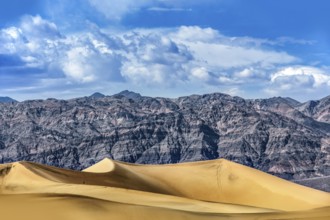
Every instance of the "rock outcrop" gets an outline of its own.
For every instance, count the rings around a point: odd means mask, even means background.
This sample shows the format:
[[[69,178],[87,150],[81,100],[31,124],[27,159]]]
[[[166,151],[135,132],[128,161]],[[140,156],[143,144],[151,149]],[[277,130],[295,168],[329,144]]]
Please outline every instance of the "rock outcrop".
[[[96,96],[65,100],[48,99],[27,101],[16,103],[0,103],[0,163],[25,160],[67,168],[83,169],[106,157],[127,162],[157,164],[216,159],[224,158],[291,180],[330,176],[330,123],[329,119],[330,97],[311,103],[300,103],[292,99],[279,97],[268,99],[248,100],[219,93],[182,97],[175,99],[146,97],[127,91],[111,96]]]

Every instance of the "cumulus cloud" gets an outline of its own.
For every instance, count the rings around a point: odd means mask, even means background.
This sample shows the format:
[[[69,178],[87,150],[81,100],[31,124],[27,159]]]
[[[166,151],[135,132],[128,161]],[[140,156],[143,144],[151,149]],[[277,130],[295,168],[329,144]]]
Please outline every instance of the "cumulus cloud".
[[[101,40],[96,36],[90,33],[91,34],[83,35],[71,36],[64,42],[62,42],[62,56],[58,58],[59,67],[63,72],[68,79],[80,83],[87,83],[94,82],[100,80],[119,81],[123,80],[119,71],[121,65],[122,59],[121,55],[115,53],[111,47]]]
[[[26,39],[24,39],[21,29],[20,29],[16,27],[10,27],[8,28],[7,28],[0,30],[0,53],[6,53],[11,54],[16,53],[18,52],[17,48],[22,48],[22,46],[24,46]]]
[[[27,37],[30,39],[38,39],[43,38],[52,39],[58,38],[62,37],[55,23],[51,22],[48,21],[42,18],[38,15],[37,16],[33,16],[27,15],[22,18],[22,23],[21,21],[20,29],[25,35]]]
[[[10,38],[14,40],[19,39],[21,37],[22,33],[23,32],[19,29],[15,27],[8,27],[10,28],[6,28],[1,31],[4,38],[6,36],[4,35],[8,35],[6,37]]]
[[[271,75],[271,83],[276,84],[284,85],[287,84],[291,84],[291,87],[302,86],[307,86],[315,88],[319,87],[323,85],[327,85],[330,86],[330,74],[326,72],[326,71],[319,68],[307,66],[297,66],[293,67],[288,67],[281,70]]]
[[[211,28],[202,28],[198,26],[181,26],[176,32],[172,33],[171,32],[171,37],[172,37],[178,41],[185,42],[213,42],[219,40],[221,36],[219,32]]]
[[[70,78],[76,81],[81,82],[91,82],[96,80],[96,76],[94,72],[94,66],[91,59],[96,56],[96,55],[95,51],[88,49],[90,48],[84,47],[75,47],[66,52],[66,58],[67,58],[63,63],[63,70],[66,75]],[[100,63],[99,65],[96,65],[96,67],[100,67]],[[106,69],[106,66],[103,68]]]
[[[78,33],[62,34],[56,24],[38,16],[25,16],[17,26],[0,29],[0,73],[13,74],[12,79],[2,78],[0,85],[6,88],[7,80],[14,81],[16,72],[24,72],[30,77],[30,81],[25,86],[20,85],[16,88],[29,88],[27,91],[47,85],[53,88],[80,88],[92,87],[97,88],[102,84],[103,88],[113,86],[114,83],[120,83],[126,88],[147,86],[156,90],[166,90],[171,89],[179,91],[179,87],[184,87],[186,92],[194,93],[197,86],[202,91],[213,91],[218,89],[231,94],[243,94],[247,85],[254,83],[261,91],[265,91],[269,94],[275,94],[274,91],[287,91],[308,88],[316,90],[322,87],[330,85],[330,77],[326,69],[304,66],[294,66],[300,60],[284,51],[280,51],[270,48],[268,40],[226,36],[214,29],[195,26],[184,26],[176,28],[123,30],[119,31],[102,30],[98,26],[91,24],[88,29]],[[133,7],[132,1],[128,1],[124,3]],[[147,4],[145,0],[135,4]],[[94,1],[95,6],[99,1]]]
[[[191,76],[196,79],[198,80],[207,81],[210,79],[210,75],[206,68],[204,67],[196,67],[191,70]]]
[[[122,75],[128,80],[134,83],[154,83],[166,85],[170,85],[179,80],[182,80],[187,77],[186,73],[188,69],[188,65],[193,59],[192,55],[184,45],[177,44],[168,37],[154,34],[146,35],[139,33],[125,35],[125,45],[127,46],[128,52],[122,68]]]
[[[228,68],[249,66],[258,64],[265,67],[280,64],[291,63],[298,60],[297,58],[284,52],[280,52],[264,49],[261,47],[250,47],[250,40],[245,44],[241,40],[237,45],[234,41],[228,40],[231,38],[222,35],[217,31],[211,28],[202,28],[192,26],[194,27],[181,27],[177,32],[172,34],[173,38],[178,42],[180,42],[188,46],[194,54],[195,58],[206,63],[215,69],[222,68]]]
[[[19,25],[15,27],[10,27],[0,30],[0,53],[7,54],[15,54],[20,57],[22,61],[24,61],[27,67],[40,67],[46,63],[43,62],[47,60],[49,61],[53,59],[56,54],[57,49],[55,45],[59,40],[63,38],[55,24],[44,19],[38,15],[36,16],[24,16],[21,21]]]
[[[272,95],[282,95],[287,93],[300,95],[304,94],[305,97],[312,97],[312,95],[316,95],[321,97],[327,94],[330,90],[330,73],[328,69],[320,68],[309,66],[290,66],[281,69],[278,71],[270,75],[270,79],[268,87],[263,90]]]
[[[252,79],[259,80],[265,80],[268,78],[267,71],[269,71],[265,68],[259,67],[258,66],[254,67],[253,66],[251,67],[247,67],[240,70],[236,72],[234,72],[233,76],[238,79],[245,81],[247,79],[254,80]]]
[[[104,33],[95,25],[87,32],[65,36],[60,33],[56,25],[38,16],[26,16],[19,27],[13,27],[2,30],[3,51],[20,54],[21,58],[27,65],[35,67],[39,66],[45,69],[50,68],[61,73],[70,80],[81,83],[88,83],[100,80],[127,81],[138,84],[142,83],[170,85],[174,85],[179,81],[200,80],[206,83],[243,83],[250,79],[263,78],[262,69],[270,68],[274,65],[291,63],[298,59],[284,52],[274,51],[242,44],[242,40],[238,45],[227,37],[222,35],[217,31],[211,28],[192,27],[184,26],[177,29],[156,29],[152,31],[140,30],[128,31],[124,33]]]

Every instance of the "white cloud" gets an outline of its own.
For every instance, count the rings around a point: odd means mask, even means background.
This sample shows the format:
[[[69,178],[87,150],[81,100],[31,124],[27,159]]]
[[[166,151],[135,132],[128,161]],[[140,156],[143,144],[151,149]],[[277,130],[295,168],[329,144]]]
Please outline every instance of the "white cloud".
[[[280,64],[285,64],[294,62],[298,60],[296,57],[290,55],[285,52],[280,52],[264,49],[258,46],[251,47],[251,42],[253,42],[251,38],[247,41],[246,38],[235,38],[235,41],[230,37],[223,36],[217,31],[211,28],[189,27],[183,26],[185,27],[180,27],[176,33],[172,33],[171,35],[175,41],[187,45],[193,53],[196,59],[203,61],[216,69],[219,68],[227,68],[248,66],[257,64],[265,67]],[[260,41],[256,38],[255,42]]]
[[[206,68],[204,67],[196,67],[191,70],[191,74],[193,78],[204,81],[206,81],[210,79],[210,76]]]
[[[243,78],[249,78],[253,76],[254,76],[254,72],[253,68],[247,68],[243,69],[243,70],[236,73],[234,74],[238,77]]]
[[[20,38],[22,34],[22,33],[21,29],[14,27],[8,27],[10,28],[3,29],[2,32],[14,40],[16,40]]]
[[[115,43],[111,42],[111,37],[103,37],[95,33],[80,33],[65,37],[60,34],[55,24],[44,19],[39,16],[25,16],[22,20],[21,24],[17,27],[11,27],[0,31],[0,53],[9,54],[17,54],[25,64],[25,68],[39,68],[38,72],[43,71],[44,77],[50,77],[54,74],[58,77],[67,77],[67,81],[73,81],[79,83],[89,83],[98,80],[123,81],[119,71],[121,64],[121,58],[119,54],[113,54],[112,51]]]
[[[10,27],[8,28],[7,28],[0,30],[0,53],[6,54],[7,53],[11,54],[16,53],[18,52],[18,48],[22,48],[23,45],[24,47],[25,40],[22,33],[21,29],[17,27]]]
[[[39,16],[30,16],[28,15],[23,17],[20,23],[17,27],[11,27],[0,30],[0,53],[7,54],[15,54],[20,57],[26,63],[26,67],[40,67],[44,65],[48,62],[52,61],[57,58],[58,53],[56,44],[61,40],[62,40],[62,36],[59,31],[55,24],[44,19]]]
[[[108,86],[112,83],[121,83],[125,88],[148,87],[152,89],[165,91],[171,88],[173,94],[177,91],[188,93],[194,93],[197,87],[199,91],[210,91],[214,90],[226,92],[233,94],[244,94],[243,91],[249,91],[245,87],[252,84],[261,91],[267,91],[267,94],[277,94],[281,91],[301,91],[306,88],[317,91],[326,86],[330,87],[330,77],[326,69],[304,66],[294,66],[299,59],[285,52],[272,49],[268,40],[240,37],[226,36],[211,28],[202,28],[197,26],[161,29],[142,29],[114,31],[113,30],[106,32],[95,25],[90,25],[90,29],[65,35],[60,33],[57,26],[53,23],[38,16],[26,16],[17,27],[11,27],[0,30],[0,54],[13,62],[11,68],[16,64],[21,70],[25,68],[30,71],[34,81],[23,88],[34,88],[38,85],[44,89],[45,82],[51,82],[51,88],[79,88],[100,84]],[[0,85],[8,87],[4,80]],[[0,71],[6,71],[0,65]],[[268,44],[267,49],[262,46]],[[132,4],[128,1],[124,4]],[[37,71],[39,75],[32,72]],[[179,88],[183,86],[184,90]]]
[[[170,34],[171,37],[177,41],[182,42],[206,42],[210,43],[215,41],[221,37],[218,31],[215,30],[211,28],[202,28],[198,26],[181,26],[177,31]]]
[[[76,47],[78,48],[73,48],[67,52],[67,59],[65,59],[69,62],[64,62],[63,65],[63,69],[65,74],[71,78],[79,82],[91,82],[95,80],[96,80],[96,78],[94,74],[93,67],[91,64],[89,59],[95,55],[95,53],[87,48],[85,47]]]
[[[217,80],[220,84],[230,84],[228,85],[232,84],[236,84],[237,82],[237,80],[233,79],[228,76],[224,75],[220,75]],[[241,81],[238,81],[238,83],[241,83]]]
[[[63,72],[69,79],[79,83],[89,83],[94,82],[99,80],[116,81],[121,81],[122,79],[121,75],[119,71],[121,65],[122,59],[121,55],[115,53],[113,49],[109,47],[106,43],[93,34],[89,33],[89,34],[76,35],[68,37],[66,41],[61,46],[63,51],[63,55],[58,59],[59,65]]]
[[[328,73],[324,70],[319,68],[307,66],[296,66],[292,67],[287,67],[271,75],[270,80],[272,84],[284,86],[284,88],[290,88],[295,87],[306,86],[314,88],[317,88],[323,85],[327,85],[330,86],[330,74]]]
[[[141,83],[150,85],[151,84],[164,84],[168,78],[166,77],[169,70],[171,69],[167,66],[159,64],[146,65],[136,62],[130,62],[128,63],[124,63],[123,67],[122,68],[122,72],[123,76],[127,78],[130,81],[134,83]]]
[[[33,16],[27,15],[22,18],[22,22],[21,23],[20,28],[24,34],[24,35],[28,37],[28,39],[41,39],[39,38],[46,39],[44,38],[51,39],[59,38],[62,36],[61,35],[55,23],[50,22],[42,18],[38,15],[37,16]]]
[[[276,72],[270,75],[270,79],[263,91],[272,96],[288,96],[297,97],[297,99],[304,100],[314,99],[323,97],[330,93],[330,78],[329,69],[309,66],[292,66],[283,68]]]
[[[253,79],[261,79],[263,80],[267,78],[268,77],[266,73],[267,69],[260,67],[247,67],[237,72],[234,72],[233,76],[237,78],[238,79],[242,80]]]
[[[210,65],[216,68],[225,68],[240,67],[258,64],[265,66],[270,66],[276,64],[280,64],[291,63],[297,60],[295,57],[291,56],[284,52],[268,51],[256,48],[248,48],[237,46],[220,44],[212,43],[206,43],[198,42],[196,43],[190,43],[188,44],[194,53],[196,58],[206,62]]]
[[[122,75],[129,81],[133,83],[137,83],[156,84],[165,86],[169,86],[178,83],[176,82],[188,77],[187,73],[189,70],[189,64],[193,58],[190,53],[184,45],[177,44],[167,37],[156,34],[145,34],[137,32],[136,33],[125,35],[125,49],[128,51],[125,57],[126,57],[121,70]]]

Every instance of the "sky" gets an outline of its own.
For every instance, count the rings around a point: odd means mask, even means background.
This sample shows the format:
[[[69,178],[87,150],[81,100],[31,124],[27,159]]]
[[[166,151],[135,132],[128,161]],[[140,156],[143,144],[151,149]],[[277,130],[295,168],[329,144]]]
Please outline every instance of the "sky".
[[[0,96],[9,96],[18,100],[55,98],[66,99],[91,95],[95,92],[111,95],[127,89],[148,96],[177,97],[186,95],[219,92],[246,98],[291,97],[300,101],[315,100],[330,95],[330,1],[324,0],[157,0],[1,0],[0,15]]]

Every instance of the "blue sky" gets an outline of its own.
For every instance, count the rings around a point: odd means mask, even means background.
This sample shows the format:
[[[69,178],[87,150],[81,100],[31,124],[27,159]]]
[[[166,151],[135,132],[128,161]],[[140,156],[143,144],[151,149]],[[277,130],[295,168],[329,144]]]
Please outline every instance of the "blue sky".
[[[330,95],[330,13],[330,2],[326,0],[187,0],[15,0],[2,0],[0,10],[0,96],[10,96],[19,100],[55,97],[64,99],[88,95],[96,91],[111,95],[125,89],[132,90],[148,96],[176,97],[185,95],[221,92],[248,98],[263,98],[275,96],[289,96],[301,101],[320,98]]]

